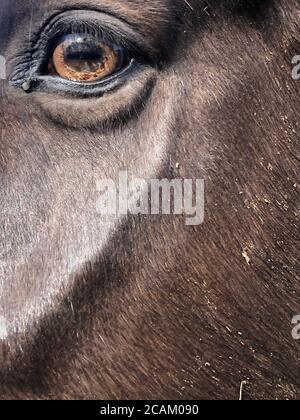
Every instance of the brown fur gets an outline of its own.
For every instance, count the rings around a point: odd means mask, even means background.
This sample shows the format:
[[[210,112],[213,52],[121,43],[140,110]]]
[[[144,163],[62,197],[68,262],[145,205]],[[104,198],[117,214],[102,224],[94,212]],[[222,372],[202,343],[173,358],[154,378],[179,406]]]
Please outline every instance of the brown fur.
[[[0,309],[8,323],[9,337],[0,342],[0,394],[2,398],[79,398],[238,399],[241,381],[247,381],[243,395],[245,399],[295,399],[300,397],[299,343],[291,338],[292,317],[300,313],[299,286],[299,196],[298,192],[300,83],[291,78],[292,57],[300,53],[300,12],[298,0],[212,0],[88,1],[84,3],[108,6],[124,18],[136,34],[142,36],[158,66],[150,66],[119,89],[101,98],[73,99],[55,93],[25,92],[12,84],[1,80],[0,110],[1,114],[0,171],[1,213],[0,218],[1,284]],[[122,168],[142,177],[161,177],[204,178],[206,182],[206,216],[203,226],[189,227],[178,217],[129,217],[116,225],[101,219],[95,212],[94,179],[115,178]],[[55,1],[0,0],[0,52],[7,57],[9,74],[13,73],[29,39],[49,15],[64,3],[73,8],[80,2],[73,0]]]

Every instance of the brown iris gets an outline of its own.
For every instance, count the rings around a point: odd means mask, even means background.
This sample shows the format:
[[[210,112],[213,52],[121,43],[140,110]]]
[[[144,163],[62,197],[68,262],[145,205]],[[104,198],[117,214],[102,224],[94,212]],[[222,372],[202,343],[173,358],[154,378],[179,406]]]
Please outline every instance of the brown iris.
[[[49,64],[49,69],[52,74],[56,74],[65,79],[76,82],[81,82],[90,83],[99,81],[111,75],[119,68],[121,59],[120,54],[114,47],[89,35],[71,35],[64,38],[57,46],[54,51],[51,62]]]

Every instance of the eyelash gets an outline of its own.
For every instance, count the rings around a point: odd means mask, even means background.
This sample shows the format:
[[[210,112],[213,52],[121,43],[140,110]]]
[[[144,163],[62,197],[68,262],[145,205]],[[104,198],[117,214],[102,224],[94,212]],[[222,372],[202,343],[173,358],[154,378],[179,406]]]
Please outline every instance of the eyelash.
[[[58,16],[55,22],[44,27],[41,32],[32,38],[31,44],[28,49],[22,55],[22,60],[16,65],[16,69],[11,79],[12,84],[18,86],[24,85],[24,82],[30,85],[30,90],[53,91],[59,91],[58,90],[79,96],[87,96],[100,94],[115,88],[120,84],[125,81],[129,74],[143,65],[154,65],[150,57],[144,49],[140,38],[136,37],[140,42],[136,43],[136,39],[133,40],[133,32],[128,36],[121,30],[119,31],[115,21],[111,28],[107,23],[104,25],[100,18],[88,20],[78,18],[72,21],[72,17],[65,12],[66,17]],[[107,78],[89,85],[82,83],[64,80],[59,77],[46,76],[44,70],[51,57],[55,43],[59,38],[74,33],[78,33],[91,35],[103,40],[105,42],[116,45],[123,49],[127,57],[130,58],[128,66]],[[92,11],[83,11],[83,13],[88,13]]]

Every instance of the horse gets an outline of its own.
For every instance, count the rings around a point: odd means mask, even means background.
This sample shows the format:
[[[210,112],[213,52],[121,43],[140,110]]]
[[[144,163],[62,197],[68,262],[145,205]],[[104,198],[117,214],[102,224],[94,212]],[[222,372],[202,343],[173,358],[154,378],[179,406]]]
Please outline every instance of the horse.
[[[0,192],[0,399],[164,399],[168,400],[241,399],[299,399],[299,343],[292,331],[299,312],[299,131],[300,81],[294,76],[300,49],[300,10],[298,0],[0,0],[0,52],[6,67],[0,82]],[[204,180],[204,214],[200,224],[187,224],[184,214],[145,214],[131,210],[130,204],[119,214],[102,214],[96,207],[105,192],[99,186],[104,179],[114,186],[125,171],[131,179],[153,180]],[[169,203],[175,201],[171,192]]]

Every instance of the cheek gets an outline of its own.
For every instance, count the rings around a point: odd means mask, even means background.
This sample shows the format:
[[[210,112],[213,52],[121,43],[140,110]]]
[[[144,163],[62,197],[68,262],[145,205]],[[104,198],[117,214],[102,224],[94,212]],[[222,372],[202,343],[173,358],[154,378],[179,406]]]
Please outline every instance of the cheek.
[[[99,196],[97,181],[110,178],[118,186],[120,171],[128,171],[128,177],[148,179],[159,178],[168,159],[174,140],[174,133],[178,112],[176,104],[180,103],[180,97],[174,97],[179,91],[176,83],[170,79],[168,83],[158,83],[142,114],[130,125],[106,134],[89,130],[70,130],[58,125],[51,124],[46,118],[36,118],[29,112],[19,127],[14,116],[6,123],[15,127],[10,133],[10,137],[5,136],[7,152],[10,147],[9,165],[4,168],[4,181],[0,187],[2,196],[5,197],[3,206],[10,209],[11,214],[1,220],[5,225],[5,243],[10,252],[0,270],[8,281],[0,289],[0,303],[8,316],[6,322],[8,334],[29,332],[32,320],[29,315],[34,314],[35,323],[51,312],[58,301],[62,301],[72,288],[75,274],[80,272],[86,261],[92,261],[105,251],[108,242],[119,228],[125,217],[105,217],[97,214],[97,203]],[[22,289],[22,299],[15,301],[20,291]]]

